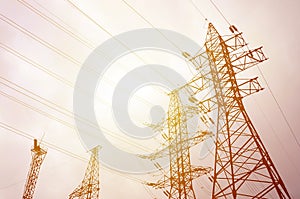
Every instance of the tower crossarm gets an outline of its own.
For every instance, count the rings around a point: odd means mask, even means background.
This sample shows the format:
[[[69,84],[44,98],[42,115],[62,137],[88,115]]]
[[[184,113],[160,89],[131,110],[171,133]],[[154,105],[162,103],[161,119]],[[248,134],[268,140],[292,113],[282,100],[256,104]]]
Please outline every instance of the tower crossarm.
[[[235,73],[238,73],[250,68],[266,60],[267,60],[267,58],[264,54],[261,47],[251,50],[247,49],[245,51],[237,52],[230,54],[232,66],[235,71]]]
[[[191,178],[194,179],[196,179],[204,175],[211,173],[212,169],[211,167],[195,166],[191,166],[191,170],[192,174]],[[158,181],[154,183],[150,182],[145,183],[146,185],[151,186],[157,189],[167,188],[170,187],[170,178],[166,176],[165,175],[163,179]],[[173,178],[172,180],[177,180]]]
[[[241,82],[238,86],[242,97],[245,97],[251,95],[251,94],[256,93],[264,89],[265,88],[262,88],[259,82],[257,77],[250,79],[247,80],[243,79],[237,79],[238,82]]]
[[[189,143],[188,146],[189,144],[189,148],[194,146],[200,143],[213,136],[214,134],[212,132],[204,131],[198,131],[200,132],[195,132],[197,133],[193,136],[185,140],[185,141]]]
[[[210,167],[194,166],[192,166],[192,169],[193,177],[191,178],[196,179],[204,175],[208,174],[212,172],[212,168]]]
[[[194,134],[194,136],[187,138],[184,140],[182,140],[182,142],[186,142],[186,144],[183,144],[182,150],[186,150],[196,145],[213,136],[213,134],[212,132],[204,131],[200,131],[192,134]],[[174,148],[176,148],[178,143],[174,142],[167,142],[162,146],[166,146],[165,147],[154,152],[148,155],[138,155],[139,157],[152,160],[158,159],[166,156],[169,155],[170,150],[171,150]]]

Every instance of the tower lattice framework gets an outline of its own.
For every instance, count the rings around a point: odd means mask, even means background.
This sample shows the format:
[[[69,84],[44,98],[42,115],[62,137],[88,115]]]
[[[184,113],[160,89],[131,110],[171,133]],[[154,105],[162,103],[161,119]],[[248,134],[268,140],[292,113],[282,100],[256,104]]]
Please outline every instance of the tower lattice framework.
[[[171,92],[170,96],[170,100],[168,112],[168,117],[166,121],[168,133],[165,137],[167,141],[167,150],[163,150],[153,154],[147,158],[153,159],[161,157],[165,154],[169,157],[169,174],[164,176],[164,179],[159,181],[156,183],[147,183],[148,185],[160,189],[164,189],[163,193],[170,199],[195,199],[196,197],[195,192],[193,188],[193,180],[207,173],[211,172],[211,168],[207,167],[195,166],[191,165],[190,152],[190,148],[195,145],[201,142],[209,136],[212,135],[208,132],[198,132],[193,138],[189,133],[187,127],[187,116],[183,106],[179,97],[178,90],[176,90]]]
[[[96,147],[91,150],[92,153],[85,174],[84,179],[83,179],[81,184],[69,195],[69,199],[77,198],[80,199],[98,199],[99,197],[99,189],[100,191],[99,184],[99,161],[98,159],[99,147]]]
[[[195,93],[200,92],[205,88],[212,86],[214,93],[212,97],[198,102],[193,96],[193,98],[201,109],[208,113],[212,111],[217,111],[217,117],[215,123],[216,132],[214,169],[212,181],[213,181],[212,198],[273,198],[275,195],[278,198],[291,198],[278,172],[248,115],[243,104],[242,99],[247,96],[262,90],[257,78],[249,79],[240,79],[236,77],[237,74],[267,59],[264,54],[261,47],[250,50],[241,33],[234,26],[230,26],[232,35],[222,37],[211,23],[209,23],[205,46],[205,51],[191,58],[189,54],[184,54],[194,65],[199,71],[205,65],[209,68],[209,72],[200,72],[199,77],[195,78],[198,82],[201,80],[198,89]]]
[[[36,186],[37,181],[40,169],[47,152],[47,151],[39,146],[36,139],[34,139],[34,145],[32,149],[31,148],[32,155],[32,159],[29,172],[28,171],[28,176],[26,182],[24,191],[23,195],[23,199],[32,199],[33,197]]]

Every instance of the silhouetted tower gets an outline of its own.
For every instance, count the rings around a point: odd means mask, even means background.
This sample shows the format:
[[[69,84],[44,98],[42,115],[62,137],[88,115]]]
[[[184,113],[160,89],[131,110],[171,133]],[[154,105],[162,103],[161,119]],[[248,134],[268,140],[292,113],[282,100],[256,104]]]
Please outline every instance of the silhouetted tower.
[[[34,145],[32,149],[31,148],[32,155],[32,159],[29,172],[28,173],[27,181],[26,182],[24,191],[23,195],[23,199],[32,199],[35,189],[39,173],[41,165],[42,165],[44,159],[47,152],[46,150],[41,148],[38,144],[36,139],[34,139]]]
[[[100,191],[99,184],[99,161],[98,159],[99,147],[96,147],[91,150],[92,153],[85,174],[84,178],[81,183],[69,196],[70,199],[76,198],[81,199],[98,199],[99,197],[99,189]]]
[[[152,186],[159,189],[163,189],[164,194],[170,199],[194,199],[196,198],[192,182],[194,179],[199,177],[210,172],[211,168],[200,167],[192,166],[190,159],[190,147],[191,147],[207,138],[212,133],[204,132],[199,132],[193,136],[192,138],[187,129],[187,118],[186,113],[179,97],[177,91],[173,91],[170,95],[170,100],[168,112],[168,117],[166,121],[168,128],[168,135],[164,136],[167,141],[167,150],[162,151],[155,153],[147,158],[154,159],[158,158],[164,155],[165,152],[167,156],[168,155],[170,163],[169,168],[169,176],[165,175],[164,178],[156,183],[147,183],[147,185]]]
[[[183,53],[195,66],[199,70],[206,67],[199,60],[203,60],[207,59],[206,65],[209,69],[208,73],[203,72],[200,85],[198,89],[200,91],[204,85],[213,87],[214,93],[209,99],[197,102],[201,109],[209,112],[214,110],[217,111],[216,126],[215,159],[214,166],[212,198],[269,198],[275,195],[279,198],[291,198],[279,174],[249,117],[244,107],[242,100],[244,97],[256,92],[262,90],[256,78],[247,80],[235,78],[237,74],[267,59],[262,51],[262,47],[253,50],[249,50],[247,44],[243,38],[241,33],[233,26],[229,26],[233,35],[221,37],[213,25],[209,23],[205,46],[205,52],[199,54],[191,58],[188,53]]]

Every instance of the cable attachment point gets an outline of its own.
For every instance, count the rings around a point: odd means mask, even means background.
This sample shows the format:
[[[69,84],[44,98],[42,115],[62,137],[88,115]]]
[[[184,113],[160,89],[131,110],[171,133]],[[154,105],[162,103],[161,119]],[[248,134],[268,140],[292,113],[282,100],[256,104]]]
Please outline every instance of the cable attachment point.
[[[237,32],[238,32],[238,30],[234,25],[230,25],[229,28],[229,29],[232,33]]]

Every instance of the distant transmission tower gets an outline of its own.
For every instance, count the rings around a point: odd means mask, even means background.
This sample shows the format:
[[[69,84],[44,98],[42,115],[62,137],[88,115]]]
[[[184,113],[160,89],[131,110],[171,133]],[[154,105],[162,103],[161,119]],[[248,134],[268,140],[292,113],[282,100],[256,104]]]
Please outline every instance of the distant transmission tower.
[[[247,44],[243,38],[241,33],[233,26],[229,27],[233,35],[222,37],[211,23],[209,23],[205,46],[205,52],[192,57],[187,53],[182,54],[186,57],[193,63],[196,68],[201,71],[204,65],[208,66],[209,72],[207,73],[203,72],[198,79],[202,81],[198,85],[198,89],[195,93],[199,92],[208,85],[212,85],[214,95],[207,99],[196,102],[201,109],[207,112],[217,111],[216,132],[216,141],[213,183],[212,198],[270,198],[276,195],[276,198],[291,198],[283,182],[257,132],[252,123],[244,107],[242,100],[245,97],[262,89],[257,80],[257,78],[245,80],[236,78],[237,74],[257,64],[266,60],[262,47],[252,50],[248,49]],[[200,60],[208,60],[203,64]]]
[[[24,191],[23,195],[23,199],[32,199],[35,189],[39,173],[40,169],[41,166],[47,152],[44,148],[43,150],[39,145],[38,146],[37,139],[34,139],[34,145],[32,149],[31,148],[32,155],[32,159],[29,172],[28,173],[27,181],[26,182]]]
[[[190,147],[194,146],[194,145],[199,143],[211,135],[211,133],[205,132],[199,132],[192,138],[187,129],[187,118],[186,113],[179,97],[177,91],[173,91],[170,95],[170,99],[167,122],[168,130],[168,135],[164,136],[167,141],[167,150],[152,154],[153,155],[147,158],[154,159],[164,156],[164,152],[168,155],[170,163],[169,168],[169,176],[165,175],[163,180],[161,180],[156,183],[147,183],[147,185],[152,186],[159,189],[164,189],[163,193],[170,199],[194,199],[196,198],[192,182],[195,179],[201,176],[210,172],[211,168],[200,167],[192,166],[190,159]]]
[[[98,199],[99,197],[99,189],[100,191],[99,184],[99,162],[98,157],[99,147],[96,147],[91,150],[92,154],[89,161],[88,166],[85,173],[84,179],[83,179],[81,184],[69,195],[69,199],[77,198],[80,199]]]

